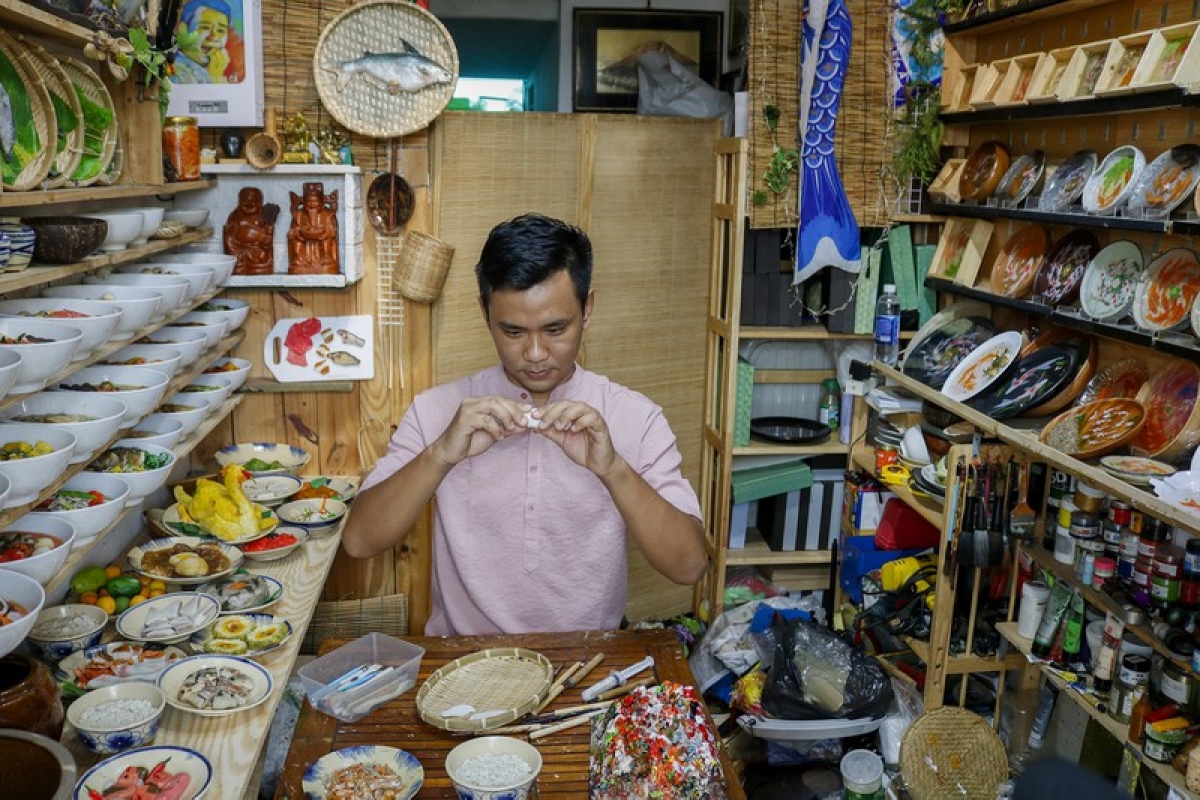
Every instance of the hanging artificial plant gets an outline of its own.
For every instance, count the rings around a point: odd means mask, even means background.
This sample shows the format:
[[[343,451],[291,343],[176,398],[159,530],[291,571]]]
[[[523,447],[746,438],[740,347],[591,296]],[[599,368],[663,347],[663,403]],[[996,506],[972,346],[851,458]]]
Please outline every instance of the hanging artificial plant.
[[[784,148],[779,145],[776,136],[776,131],[781,112],[777,106],[767,104],[763,109],[764,120],[772,136],[774,144],[773,154],[762,178],[762,182],[776,196],[786,194],[790,185],[790,176],[797,171],[799,160],[798,150],[794,148]],[[764,190],[758,189],[753,192],[751,198],[752,203],[757,206],[766,204],[770,198]]]

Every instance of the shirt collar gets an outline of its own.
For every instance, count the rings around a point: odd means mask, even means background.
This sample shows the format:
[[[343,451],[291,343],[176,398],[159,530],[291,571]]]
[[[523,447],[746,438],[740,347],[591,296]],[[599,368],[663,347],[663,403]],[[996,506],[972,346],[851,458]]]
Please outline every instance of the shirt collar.
[[[494,377],[495,385],[494,394],[523,402],[522,394],[527,394],[526,390],[509,379],[501,364],[494,367]],[[579,388],[582,384],[584,369],[576,362],[571,376],[568,380],[558,386],[551,392],[550,401],[557,401],[577,396]]]

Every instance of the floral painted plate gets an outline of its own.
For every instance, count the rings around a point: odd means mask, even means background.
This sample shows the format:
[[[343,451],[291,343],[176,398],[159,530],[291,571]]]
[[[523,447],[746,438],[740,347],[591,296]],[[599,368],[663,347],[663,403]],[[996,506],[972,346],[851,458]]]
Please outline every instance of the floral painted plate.
[[[1188,361],[1174,360],[1155,371],[1136,397],[1146,408],[1146,424],[1131,444],[1132,454],[1159,459],[1170,462],[1181,456],[1187,449],[1191,437],[1183,436],[1196,411],[1198,390],[1200,392],[1200,367]]]
[[[955,401],[964,402],[1001,380],[1015,364],[1023,344],[1022,333],[1015,331],[1005,331],[993,337],[975,349],[953,369],[942,388],[943,394]]]
[[[989,320],[979,317],[965,317],[952,320],[927,336],[911,349],[903,367],[903,373],[935,389],[941,389],[954,369],[975,349],[995,335],[996,329]]]
[[[1162,218],[1170,215],[1196,187],[1200,179],[1200,145],[1184,144],[1172,148],[1159,156],[1141,172],[1131,192],[1128,204],[1129,214],[1149,218]]]
[[[308,766],[303,777],[303,789],[307,797],[313,800],[326,800],[330,795],[329,788],[338,772],[356,766],[370,770],[385,768],[395,775],[401,787],[393,791],[396,800],[409,800],[423,787],[424,771],[418,759],[406,751],[379,745],[355,745],[326,754]],[[516,797],[518,793],[512,791],[511,796]]]
[[[1139,401],[1123,398],[1097,401],[1069,409],[1050,422],[1043,430],[1039,438],[1043,443],[1069,456],[1080,459],[1089,459],[1104,455],[1126,444],[1142,430],[1147,416],[1145,409]]]
[[[997,420],[1007,419],[1042,404],[1059,393],[1075,378],[1081,357],[1079,351],[1073,347],[1052,345],[1037,350],[1020,358],[1007,378],[994,384],[988,391],[976,396],[969,403],[972,407]]]
[[[962,201],[979,201],[987,199],[994,193],[1002,177],[1010,165],[1010,156],[1005,146],[994,140],[982,144],[971,154],[963,168],[959,181],[959,193]]]
[[[1081,405],[1097,400],[1115,398],[1135,398],[1149,378],[1149,369],[1142,359],[1127,358],[1109,364],[1100,370],[1088,383],[1077,400],[1077,404]]]
[[[1044,152],[1039,149],[1015,158],[1004,174],[996,190],[996,197],[1004,204],[1019,205],[1032,193],[1044,175],[1045,157]]]
[[[998,255],[992,267],[990,283],[993,292],[1006,297],[1021,298],[1029,293],[1042,261],[1050,247],[1050,236],[1048,230],[1040,225],[1032,224],[1023,227],[1010,237]]]
[[[909,342],[904,353],[905,359],[912,352],[930,335],[954,320],[970,316],[986,319],[990,318],[991,306],[980,301],[963,298],[959,298],[956,302],[933,315],[927,322],[922,325]]]
[[[1195,302],[1193,304],[1190,319],[1192,329],[1196,336],[1200,338],[1200,295],[1198,295]]]
[[[1116,477],[1131,483],[1140,484],[1148,484],[1152,478],[1167,478],[1176,472],[1175,468],[1162,462],[1151,459],[1133,456],[1117,455],[1110,455],[1101,458],[1100,463],[1105,470]]]
[[[1096,214],[1110,214],[1127,201],[1131,195],[1135,184],[1146,165],[1145,155],[1136,147],[1128,145],[1117,148],[1109,153],[1085,185],[1082,196],[1082,200],[1085,211]]]
[[[1145,268],[1145,262],[1140,247],[1132,241],[1122,240],[1110,244],[1100,251],[1086,268],[1080,289],[1080,303],[1083,311],[1091,317],[1104,322],[1115,322],[1128,314],[1134,301],[1138,282]]]
[[[1073,154],[1063,161],[1048,179],[1038,202],[1038,210],[1046,212],[1064,212],[1079,199],[1096,169],[1098,157],[1094,150],[1086,149]]]
[[[1040,266],[1034,280],[1033,290],[1034,300],[1051,306],[1073,303],[1077,298],[1085,269],[1100,250],[1100,245],[1094,233],[1085,229],[1075,229],[1065,234],[1053,244]]]
[[[1150,264],[1137,285],[1133,307],[1134,320],[1140,328],[1153,332],[1171,330],[1188,322],[1190,314],[1200,292],[1200,262],[1192,251],[1185,248],[1176,248],[1165,253]]]

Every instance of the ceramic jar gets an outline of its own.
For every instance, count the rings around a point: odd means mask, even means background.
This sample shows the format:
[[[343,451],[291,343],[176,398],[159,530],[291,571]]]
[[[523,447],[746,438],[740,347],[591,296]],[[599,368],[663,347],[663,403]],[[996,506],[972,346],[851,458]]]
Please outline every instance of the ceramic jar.
[[[0,660],[0,728],[13,728],[42,734],[57,741],[61,736],[65,715],[58,689],[47,666],[25,654],[10,654]]]

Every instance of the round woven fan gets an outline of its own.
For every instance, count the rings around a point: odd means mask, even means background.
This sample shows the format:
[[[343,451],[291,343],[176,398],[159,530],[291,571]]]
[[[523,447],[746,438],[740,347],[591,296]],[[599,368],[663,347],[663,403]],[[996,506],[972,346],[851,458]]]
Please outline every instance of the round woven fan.
[[[314,79],[321,101],[332,116],[346,128],[363,135],[382,138],[403,136],[424,128],[441,113],[452,97],[459,70],[458,54],[448,31],[432,14],[404,0],[370,0],[345,10],[327,26],[318,39],[314,55]]]
[[[56,150],[53,144],[57,137],[57,126],[49,93],[41,77],[27,66],[21,57],[22,47],[9,35],[0,30],[0,57],[6,60],[22,85],[24,99],[28,100],[27,109],[9,91],[17,137],[16,146],[29,152],[29,159],[18,174],[4,184],[5,188],[22,191],[36,188],[45,180],[54,162]],[[25,137],[36,137],[36,144],[32,140]]]
[[[30,38],[17,35],[16,40],[21,49],[20,56],[23,66],[40,77],[50,94],[52,102],[56,99],[65,107],[64,116],[73,116],[74,121],[69,129],[60,124],[56,124],[57,138],[56,154],[44,185],[45,189],[57,189],[67,183],[77,166],[82,155],[84,136],[82,112],[79,100],[64,69],[50,53]]]
[[[119,179],[124,167],[124,151],[122,139],[120,133],[120,124],[114,120],[113,127],[115,144],[112,157],[95,181],[97,185],[105,186],[114,185]]]
[[[453,731],[482,731],[502,726],[532,711],[546,695],[552,683],[553,667],[546,657],[536,652],[520,648],[499,648],[480,651],[446,664],[431,675],[421,687],[416,695],[416,706],[423,720],[438,728]]]
[[[995,798],[998,786],[1008,775],[1007,757],[1002,742],[985,720],[977,714],[957,707],[943,707],[923,714],[912,723],[901,742],[900,765],[908,789],[916,800],[937,800],[948,797]]]
[[[78,94],[85,113],[85,138],[81,162],[71,177],[70,184],[77,187],[89,186],[97,181],[105,172],[113,158],[119,136],[116,122],[115,107],[111,96],[101,80],[89,66],[74,59],[62,57],[59,61]],[[101,127],[95,120],[88,121],[85,100],[111,117],[111,122]],[[98,163],[90,161],[89,157],[97,157]]]

